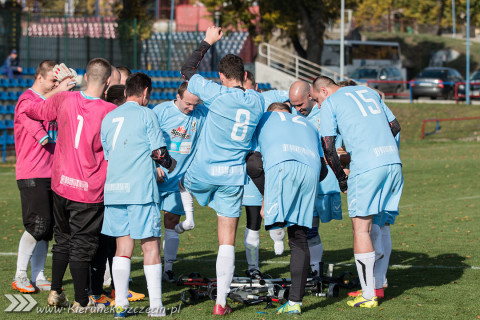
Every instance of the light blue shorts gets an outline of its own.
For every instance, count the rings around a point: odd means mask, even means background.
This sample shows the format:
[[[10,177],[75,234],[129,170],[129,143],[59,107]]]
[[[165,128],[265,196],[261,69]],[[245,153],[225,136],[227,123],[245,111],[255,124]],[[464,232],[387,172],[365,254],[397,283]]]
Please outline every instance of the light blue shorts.
[[[260,206],[262,205],[263,197],[251,179],[248,179],[248,183],[244,186],[244,193],[242,201],[242,205],[245,206]]]
[[[386,211],[392,213],[398,213],[398,209],[403,187],[403,178],[401,164],[391,164],[393,165],[382,166],[354,176],[349,176],[348,181],[347,199],[349,214],[350,217],[363,217],[373,215],[377,215]],[[387,216],[375,218],[377,224],[387,220]]]
[[[114,237],[118,237],[130,235],[131,239],[144,239],[152,237],[161,237],[161,218],[159,206],[157,203],[147,203],[149,204],[135,205],[106,205],[105,208],[104,219],[101,233]]]
[[[319,177],[319,172],[304,164],[296,161],[284,161],[272,167],[266,172],[265,181],[265,202],[264,206],[265,222],[265,227],[274,224],[287,226],[294,225],[304,226],[310,228],[312,227],[315,200],[317,192]]]
[[[161,201],[160,206],[160,210],[166,211],[177,215],[185,215],[183,204],[181,198],[180,193],[181,192],[178,191],[174,192],[165,192],[160,194]]]
[[[315,205],[314,216],[319,216],[321,223],[326,223],[332,220],[342,220],[342,214],[341,197],[340,193],[332,193],[330,194],[318,194],[315,200]]]
[[[378,214],[374,216],[372,223],[379,225],[381,227],[385,226],[385,224],[388,224],[393,225],[395,222],[396,216],[398,216],[399,212],[388,211],[384,211],[380,214]]]
[[[183,182],[184,187],[194,195],[200,205],[203,206],[207,205],[216,211],[217,215],[227,217],[236,218],[240,217],[244,186],[214,185],[200,181],[192,177],[187,170]]]

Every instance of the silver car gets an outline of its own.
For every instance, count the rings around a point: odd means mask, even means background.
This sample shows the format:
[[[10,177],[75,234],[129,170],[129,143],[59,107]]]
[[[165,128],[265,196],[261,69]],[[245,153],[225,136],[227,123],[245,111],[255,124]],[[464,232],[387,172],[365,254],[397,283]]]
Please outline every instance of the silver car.
[[[394,95],[402,92],[405,87],[405,84],[398,81],[405,81],[399,69],[394,67],[385,67],[367,66],[365,67],[361,67],[353,71],[353,72],[349,77],[355,81],[359,84],[368,84],[369,87],[376,89],[383,92],[386,96],[390,95]],[[390,81],[396,81],[394,82],[388,82]]]

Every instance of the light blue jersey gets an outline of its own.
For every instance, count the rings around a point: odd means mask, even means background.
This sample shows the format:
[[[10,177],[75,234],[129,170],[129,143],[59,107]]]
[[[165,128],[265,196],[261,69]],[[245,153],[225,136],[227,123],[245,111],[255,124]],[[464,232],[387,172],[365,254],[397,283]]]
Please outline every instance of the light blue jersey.
[[[330,166],[327,165],[328,173],[325,179],[319,183],[318,194],[323,194],[340,193],[340,189],[339,186],[338,181],[333,171]],[[320,128],[320,110],[316,104],[310,113],[306,118],[317,130],[320,139],[321,141]],[[343,140],[341,138],[336,140],[336,146],[341,147],[337,145]]]
[[[179,191],[178,183],[190,165],[193,159],[200,134],[204,124],[208,111],[203,105],[199,105],[191,112],[187,115],[181,112],[176,106],[173,101],[169,101],[157,105],[153,110],[157,116],[160,128],[162,131],[170,156],[176,160],[177,164],[174,171],[169,174],[164,170],[166,176],[163,183],[158,184],[160,192],[174,192]]]
[[[289,92],[285,90],[271,90],[262,92],[261,93],[265,101],[264,112],[267,112],[268,107],[273,103],[279,102],[283,103],[284,102],[289,101]]]
[[[150,158],[152,151],[166,146],[163,136],[158,124],[158,119],[153,111],[134,102],[127,102],[106,115],[102,122],[101,131],[101,140],[106,160],[108,161],[107,174],[104,191],[104,205],[142,204],[159,202],[159,195],[156,176],[155,162]]]
[[[320,110],[321,126],[320,130],[321,136],[336,136],[338,130],[343,139],[345,146],[351,157],[351,161],[350,165],[351,175],[359,174],[378,167],[401,162],[396,141],[392,135],[391,131],[385,110],[387,108],[377,92],[367,87],[351,86],[340,88],[323,102]]]
[[[321,162],[320,157],[323,157],[323,152],[318,135],[315,129],[304,117],[296,116],[283,112],[267,112],[260,121],[257,128],[256,136],[262,155],[264,170],[266,171],[277,164],[285,161],[294,160],[311,167],[319,173],[321,168]]]
[[[201,99],[209,111],[198,143],[196,155],[187,171],[191,176],[200,181],[214,185],[220,185],[243,186],[246,182],[246,176],[245,157],[252,148],[252,136],[259,121],[264,112],[264,100],[261,94],[253,90],[243,90],[239,88],[229,88],[206,79],[196,73],[189,81],[187,90]]]

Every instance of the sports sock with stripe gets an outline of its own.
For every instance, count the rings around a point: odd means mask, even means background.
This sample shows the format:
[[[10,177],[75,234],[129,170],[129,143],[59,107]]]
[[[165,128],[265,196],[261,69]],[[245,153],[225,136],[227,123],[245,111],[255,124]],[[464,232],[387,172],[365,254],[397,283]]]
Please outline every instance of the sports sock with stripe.
[[[374,266],[375,260],[375,251],[371,251],[373,252],[354,254],[356,264],[359,278],[360,280],[363,293],[362,294],[365,299],[372,299],[374,295],[374,286],[375,288],[373,273]]]

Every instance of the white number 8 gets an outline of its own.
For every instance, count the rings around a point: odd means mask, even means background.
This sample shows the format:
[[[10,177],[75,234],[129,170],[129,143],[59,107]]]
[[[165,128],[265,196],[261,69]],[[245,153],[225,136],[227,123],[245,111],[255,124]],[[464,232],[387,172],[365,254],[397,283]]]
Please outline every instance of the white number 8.
[[[231,134],[232,141],[233,140],[238,141],[242,141],[246,136],[250,119],[250,112],[247,110],[243,109],[239,109],[236,114],[236,122],[233,127]],[[242,129],[241,135],[238,135],[238,131],[241,127],[241,131]],[[242,116],[244,116],[243,122],[242,120]]]

